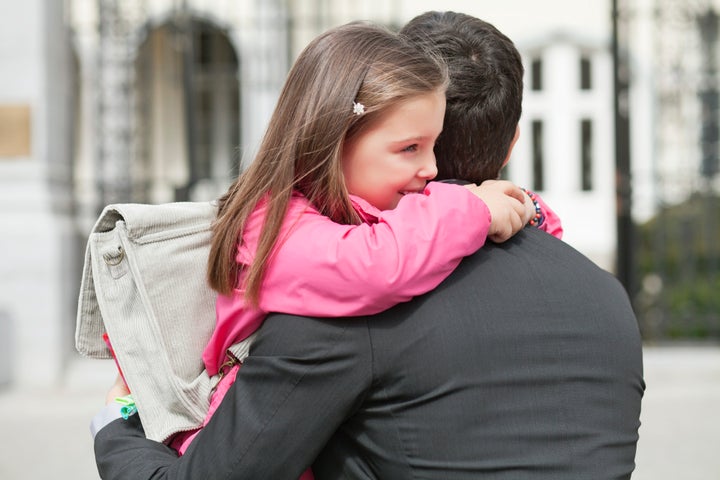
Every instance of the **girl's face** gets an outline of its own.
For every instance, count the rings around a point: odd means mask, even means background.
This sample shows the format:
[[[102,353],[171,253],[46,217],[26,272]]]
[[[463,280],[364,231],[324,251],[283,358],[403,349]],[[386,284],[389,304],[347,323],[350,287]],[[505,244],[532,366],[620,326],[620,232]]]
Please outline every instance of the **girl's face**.
[[[380,210],[394,209],[405,194],[422,192],[427,182],[435,177],[437,173],[436,162],[433,150],[434,144],[442,129],[445,107],[445,93],[440,91],[416,96],[401,103],[386,112],[384,116],[345,146],[342,162],[345,181],[349,193],[362,198]]]

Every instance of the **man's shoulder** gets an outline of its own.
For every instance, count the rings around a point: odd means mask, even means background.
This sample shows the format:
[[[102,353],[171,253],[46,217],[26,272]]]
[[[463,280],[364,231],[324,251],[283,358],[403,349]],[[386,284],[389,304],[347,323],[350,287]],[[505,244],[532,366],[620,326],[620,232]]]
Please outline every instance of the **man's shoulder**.
[[[518,278],[535,277],[546,285],[557,285],[564,276],[603,279],[612,282],[617,281],[610,273],[600,267],[586,256],[567,243],[547,233],[535,228],[526,228],[504,243],[498,244],[489,242],[474,254],[466,257],[454,274],[457,280],[464,279],[460,283],[473,282],[479,277],[483,277],[494,283],[516,283]]]
[[[514,268],[526,271],[535,270],[543,270],[548,273],[543,277],[548,281],[554,281],[549,275],[553,273],[562,275],[581,276],[590,279],[595,279],[620,284],[612,273],[601,267],[587,256],[568,243],[536,228],[526,228],[505,243],[489,245],[486,252],[491,262],[503,263],[509,268]],[[500,256],[497,251],[504,252]],[[484,255],[481,250],[480,255]]]
[[[412,301],[413,307],[420,316],[447,315],[454,316],[465,315],[475,319],[475,312],[485,312],[484,319],[493,318],[497,321],[517,315],[539,318],[551,315],[571,323],[577,318],[591,314],[604,317],[621,316],[625,319],[634,318],[626,290],[613,274],[601,268],[587,257],[568,244],[544,232],[527,228],[502,244],[488,244],[472,255],[466,257],[450,276],[433,291]]]

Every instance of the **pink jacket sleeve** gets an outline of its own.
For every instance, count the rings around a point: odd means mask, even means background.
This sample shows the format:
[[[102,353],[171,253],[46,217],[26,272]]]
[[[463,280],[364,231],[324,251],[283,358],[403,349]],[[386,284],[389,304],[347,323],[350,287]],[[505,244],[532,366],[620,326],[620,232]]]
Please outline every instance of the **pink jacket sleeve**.
[[[343,225],[333,222],[305,204],[302,211],[292,207],[287,223],[290,232],[281,232],[281,243],[267,269],[260,300],[260,310],[318,316],[347,316],[373,314],[432,290],[455,269],[463,257],[475,252],[484,244],[490,224],[490,213],[485,203],[462,186],[430,182],[424,193],[405,196],[394,210],[378,212],[377,224]]]
[[[563,234],[563,230],[560,218],[544,201],[540,196],[536,194],[536,197],[539,205],[545,218],[543,224],[538,228],[554,236],[559,239],[561,239]]]

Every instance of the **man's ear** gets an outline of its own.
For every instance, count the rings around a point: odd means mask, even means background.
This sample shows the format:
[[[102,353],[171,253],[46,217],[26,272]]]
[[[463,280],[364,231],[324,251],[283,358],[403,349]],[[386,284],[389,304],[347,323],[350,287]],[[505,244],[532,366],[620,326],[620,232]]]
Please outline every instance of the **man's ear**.
[[[520,134],[519,126],[520,125],[516,126],[516,130],[513,138],[508,149],[508,151],[506,157],[503,162],[503,168],[509,162],[512,152],[513,149],[518,139]]]

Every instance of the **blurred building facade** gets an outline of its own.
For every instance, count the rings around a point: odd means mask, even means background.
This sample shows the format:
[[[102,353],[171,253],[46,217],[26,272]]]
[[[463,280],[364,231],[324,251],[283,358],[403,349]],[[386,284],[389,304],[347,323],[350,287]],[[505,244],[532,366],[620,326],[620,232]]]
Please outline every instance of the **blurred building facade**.
[[[14,3],[0,19],[0,52],[12,69],[0,78],[0,157],[0,218],[7,229],[1,238],[0,293],[0,348],[12,362],[5,375],[17,384],[42,386],[61,381],[63,368],[72,358],[76,303],[86,238],[101,208],[109,203],[130,202],[157,203],[187,200],[205,200],[217,197],[250,159],[261,137],[291,62],[308,41],[327,27],[362,18],[397,27],[423,11],[439,8],[434,2],[294,0],[75,0],[52,2],[30,0]],[[489,21],[513,38],[524,56],[526,85],[520,140],[508,168],[509,179],[540,192],[563,219],[566,240],[609,271],[614,269],[616,242],[614,138],[612,102],[613,74],[609,4],[589,6],[568,0],[556,0],[565,10],[596,9],[590,15],[570,17],[583,21],[549,31],[539,20],[512,27],[515,5],[497,6],[494,2],[444,1],[443,8],[466,12]],[[666,51],[657,48],[656,25],[659,19],[653,12],[663,1],[629,0],[634,17],[625,12],[639,54],[631,58],[634,72],[633,121],[634,195],[638,218],[649,219],[658,208],[654,191],[660,165],[678,166],[672,147],[685,149],[681,154],[698,159],[698,133],[660,105],[655,76]],[[702,104],[691,94],[677,110],[692,118]],[[702,180],[687,167],[683,174]]]
[[[45,385],[59,380],[72,336],[72,323],[77,295],[75,246],[78,240],[73,192],[75,135],[76,131],[72,115],[77,90],[73,77],[73,53],[70,32],[66,25],[63,2],[44,2],[36,0],[16,3],[4,2],[0,16],[0,55],[3,71],[0,77],[0,219],[2,231],[0,242],[0,345],[6,378],[0,380],[0,384],[12,381],[29,385]]]

